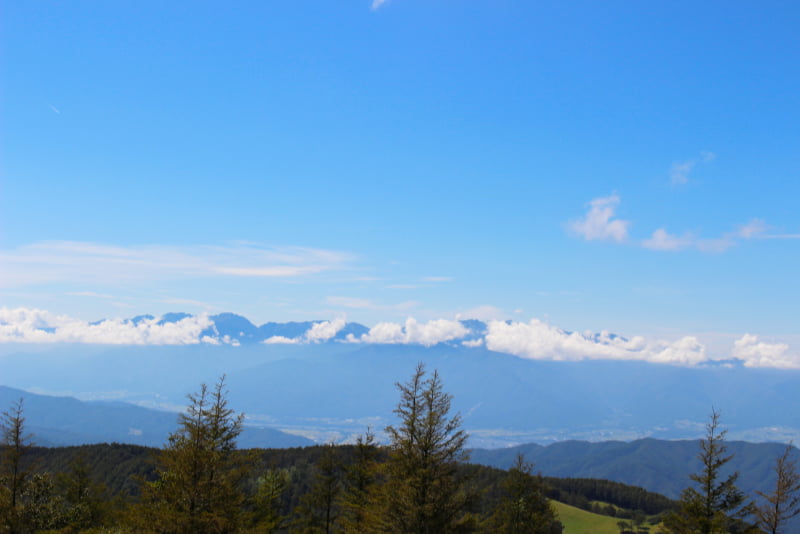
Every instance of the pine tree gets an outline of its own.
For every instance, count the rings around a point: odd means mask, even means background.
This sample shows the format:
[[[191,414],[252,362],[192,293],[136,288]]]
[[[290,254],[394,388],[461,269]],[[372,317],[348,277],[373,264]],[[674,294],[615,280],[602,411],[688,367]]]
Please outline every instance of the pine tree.
[[[736,485],[738,471],[723,478],[724,467],[732,459],[732,455],[726,455],[725,438],[727,431],[719,429],[720,413],[712,409],[709,422],[706,426],[706,437],[700,444],[701,450],[697,457],[702,462],[702,471],[689,476],[698,486],[686,488],[682,493],[678,505],[678,509],[665,517],[664,524],[668,532],[676,534],[711,534],[748,531],[748,527],[741,522],[742,518],[748,515],[750,510],[746,503],[745,496]]]
[[[800,514],[800,473],[797,466],[797,460],[790,457],[795,448],[790,444],[786,448],[781,456],[777,458],[775,468],[776,481],[774,490],[770,493],[756,492],[764,500],[760,505],[755,507],[754,513],[756,517],[758,526],[763,530],[771,534],[780,534],[785,532],[787,521]]]
[[[391,440],[385,474],[386,480],[382,487],[380,529],[399,534],[441,534],[469,531],[471,527],[470,519],[465,512],[472,496],[467,492],[457,470],[458,464],[467,460],[468,455],[464,448],[468,435],[460,428],[461,420],[459,415],[449,416],[452,396],[443,391],[442,382],[437,372],[426,378],[424,365],[420,363],[411,379],[405,384],[396,384],[402,396],[395,412],[400,418],[399,425],[385,428]]]
[[[544,481],[540,475],[533,475],[533,464],[525,462],[523,454],[518,454],[515,464],[510,468],[507,476],[502,485],[505,495],[491,518],[492,532],[511,534],[550,534],[554,532],[561,532],[561,525],[558,521],[556,511],[545,495]]]
[[[237,415],[229,408],[223,375],[211,391],[204,383],[197,393],[188,396],[190,402],[186,412],[180,416],[178,430],[169,436],[168,441],[157,462],[157,480],[145,486],[143,522],[136,526],[140,529],[158,532],[180,534],[229,533],[236,532],[242,519],[244,495],[239,485],[246,471],[234,455],[236,440],[242,430],[243,415]]]

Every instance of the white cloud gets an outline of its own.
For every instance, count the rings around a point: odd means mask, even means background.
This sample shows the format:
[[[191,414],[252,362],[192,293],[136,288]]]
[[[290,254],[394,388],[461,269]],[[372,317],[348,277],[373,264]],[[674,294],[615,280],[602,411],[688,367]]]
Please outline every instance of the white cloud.
[[[693,245],[693,238],[689,235],[685,235],[680,237],[669,234],[664,228],[660,228],[653,232],[651,237],[646,240],[642,241],[642,246],[651,250],[672,251],[676,251],[684,249]]]
[[[716,238],[699,238],[690,233],[679,236],[668,233],[664,228],[660,228],[653,232],[651,237],[641,242],[641,246],[652,250],[667,251],[678,251],[688,249],[694,249],[704,252],[721,253],[735,246],[742,240],[754,239],[768,236],[764,235],[768,227],[763,220],[755,218],[746,224],[740,225],[733,231],[725,233]]]
[[[72,343],[134,345],[175,345],[196,344],[201,342],[201,333],[214,324],[206,314],[185,318],[177,322],[159,324],[159,318],[141,320],[136,323],[126,319],[109,319],[94,323],[90,323],[65,316],[58,316],[43,310],[22,308],[10,309],[0,307],[0,342],[35,343]]]
[[[635,337],[630,339],[614,336],[604,331],[596,335],[568,332],[534,318],[529,323],[494,321],[488,323],[488,332],[485,338],[487,348],[494,351],[508,353],[529,359],[560,360],[607,359],[620,360],[638,360],[685,365],[693,365],[707,361],[704,347],[694,337],[686,337],[672,343],[662,342],[647,343],[643,337]]]
[[[352,260],[351,256],[343,252],[297,247],[270,248],[249,244],[218,246],[172,247],[154,245],[132,246],[116,246],[82,242],[53,241],[30,244],[11,250],[0,251],[0,265],[2,269],[0,287],[15,287],[60,282],[117,285],[138,282],[185,278],[254,277],[287,278],[307,276],[329,271],[345,269]]]
[[[377,10],[388,2],[388,0],[373,0],[371,4],[371,10]]]
[[[588,205],[589,209],[585,216],[569,224],[569,228],[577,234],[587,240],[601,240],[621,242],[627,238],[629,221],[614,219],[616,207],[620,201],[617,195],[593,199]]]
[[[688,184],[688,176],[696,164],[695,160],[688,160],[690,161],[678,162],[673,163],[670,170],[670,181],[672,185]]]
[[[745,366],[752,367],[800,368],[800,354],[789,354],[789,346],[784,343],[768,343],[760,341],[756,335],[746,334],[734,342],[734,346],[732,352],[732,356],[743,361]]]
[[[738,227],[735,233],[738,237],[745,239],[750,239],[759,237],[767,231],[768,227],[764,221],[758,218],[754,218],[746,224]]]
[[[300,340],[296,338],[289,338],[282,336],[273,336],[263,341],[263,343],[268,344],[296,344],[300,343]]]
[[[386,322],[376,324],[370,331],[359,338],[349,335],[347,341],[354,342],[384,344],[419,344],[425,346],[431,346],[444,342],[462,338],[469,334],[470,330],[465,327],[458,321],[441,319],[430,321],[426,323],[418,323],[414,318],[408,318],[404,325]]]
[[[314,343],[327,341],[335,337],[338,332],[344,328],[346,324],[346,320],[342,317],[331,321],[325,321],[313,324],[313,326],[305,333],[304,337],[305,341]]]
[[[717,156],[713,152],[707,151],[700,151],[699,158],[696,158],[680,162],[674,162],[670,169],[670,182],[673,186],[685,184],[689,182],[689,176],[698,163],[708,163],[714,160]]]

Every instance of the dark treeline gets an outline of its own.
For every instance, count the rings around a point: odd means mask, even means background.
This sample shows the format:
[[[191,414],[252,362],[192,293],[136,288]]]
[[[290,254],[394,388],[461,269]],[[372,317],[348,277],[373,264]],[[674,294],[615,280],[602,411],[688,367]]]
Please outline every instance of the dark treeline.
[[[676,503],[665,496],[637,487],[602,479],[568,478],[545,477],[544,481],[548,488],[547,495],[552,499],[593,512],[614,517],[633,518],[636,511],[649,515],[658,515],[674,508]],[[593,501],[600,501],[606,505],[597,506]]]
[[[161,449],[114,443],[51,448],[31,447],[26,455],[26,466],[35,466],[38,471],[56,475],[68,473],[71,466],[80,458],[86,459],[91,478],[105,488],[109,497],[133,501],[141,494],[141,480],[155,480],[155,461]],[[642,488],[602,479],[543,477],[547,497],[585,510],[614,517],[631,518],[637,511],[649,515],[658,515],[675,507],[675,501]],[[257,481],[257,474],[280,470],[289,475],[290,482],[280,497],[280,512],[288,517],[312,484],[315,467],[327,449],[326,445],[299,448],[245,450],[234,453],[245,456],[251,465],[251,476],[246,485],[253,488]],[[459,464],[464,479],[473,481],[481,496],[478,509],[491,510],[502,499],[502,483],[508,475],[507,471],[475,464]],[[334,445],[336,457],[344,471],[352,465],[357,451],[356,445]],[[378,449],[379,458],[385,458],[386,450]],[[601,501],[609,506],[597,507],[596,501]]]

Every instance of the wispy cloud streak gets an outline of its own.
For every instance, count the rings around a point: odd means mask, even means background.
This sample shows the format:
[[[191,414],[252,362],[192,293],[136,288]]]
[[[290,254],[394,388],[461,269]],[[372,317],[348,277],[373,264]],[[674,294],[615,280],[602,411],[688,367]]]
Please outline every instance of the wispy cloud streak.
[[[252,244],[239,244],[219,246],[170,247],[157,245],[119,246],[83,242],[52,241],[32,244],[0,252],[0,287],[7,288],[58,282],[113,284],[181,278],[232,277],[295,278],[329,271],[346,269],[354,258],[345,252],[299,247],[265,247]]]

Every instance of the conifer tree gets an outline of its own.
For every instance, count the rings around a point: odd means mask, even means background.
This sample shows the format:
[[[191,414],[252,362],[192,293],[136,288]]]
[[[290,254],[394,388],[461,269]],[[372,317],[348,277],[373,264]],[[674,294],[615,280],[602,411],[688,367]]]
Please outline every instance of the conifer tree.
[[[460,415],[449,416],[452,396],[443,391],[442,382],[437,372],[426,378],[424,364],[419,363],[409,382],[397,385],[402,397],[395,411],[400,419],[399,424],[385,428],[391,440],[384,473],[386,480],[382,487],[380,507],[382,512],[378,528],[384,531],[402,534],[444,534],[469,531],[472,527],[469,516],[465,513],[471,497],[457,471],[458,464],[467,460],[468,455],[464,448],[467,435],[460,427]]]
[[[373,524],[373,511],[370,505],[370,496],[377,482],[378,470],[378,450],[374,435],[368,428],[366,434],[358,437],[355,447],[353,463],[347,469],[345,475],[345,488],[341,496],[340,505],[342,513],[340,520],[340,524],[344,532],[348,533],[359,534],[368,530],[369,525]]]
[[[510,468],[507,476],[502,485],[505,495],[491,518],[492,532],[511,534],[550,534],[554,532],[561,532],[561,525],[558,521],[556,511],[545,495],[544,481],[540,475],[533,475],[533,464],[525,462],[523,454],[518,454],[514,465]]]
[[[244,497],[240,483],[246,471],[234,455],[236,440],[242,430],[243,414],[237,415],[229,408],[223,375],[211,391],[204,383],[197,393],[188,395],[189,403],[186,413],[180,416],[178,430],[170,435],[168,441],[157,462],[157,480],[145,486],[143,522],[137,527],[149,531],[179,534],[229,533],[236,532],[242,520]]]
[[[25,418],[23,414],[23,398],[13,403],[8,411],[3,412],[0,421],[0,427],[3,449],[2,458],[0,458],[0,525],[4,526],[7,532],[13,533],[23,531],[23,498],[30,475],[23,462],[24,455],[32,445],[30,436],[25,433]]]
[[[296,511],[297,517],[294,527],[293,532],[314,534],[319,533],[329,534],[340,531],[337,525],[339,514],[339,496],[342,488],[341,473],[341,465],[334,445],[330,444],[324,447],[323,452],[315,467],[314,481],[308,493],[303,496]]]
[[[255,510],[254,519],[256,531],[260,533],[273,533],[282,527],[284,519],[281,513],[281,499],[288,486],[290,478],[288,470],[284,469],[269,469],[256,480]]]
[[[732,455],[726,455],[725,438],[727,431],[719,429],[720,413],[712,409],[710,419],[706,427],[706,437],[700,443],[701,450],[697,457],[703,465],[700,472],[689,476],[697,487],[689,487],[682,492],[677,509],[665,517],[664,525],[668,532],[676,534],[712,534],[734,532],[745,532],[750,529],[741,520],[751,512],[744,495],[736,485],[738,471],[724,476],[724,467],[732,459]]]
[[[759,527],[764,531],[770,534],[788,533],[787,522],[796,516],[800,515],[800,473],[797,466],[797,459],[790,456],[794,451],[794,447],[789,443],[781,456],[776,459],[775,470],[776,481],[774,490],[770,493],[756,492],[763,500],[761,504],[755,507],[754,513]]]
[[[69,471],[65,473],[60,473],[56,478],[62,492],[64,509],[63,520],[68,527],[67,531],[81,531],[101,525],[105,516],[108,512],[107,488],[91,479],[89,466],[85,456],[81,451],[71,463]]]

